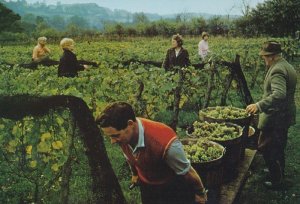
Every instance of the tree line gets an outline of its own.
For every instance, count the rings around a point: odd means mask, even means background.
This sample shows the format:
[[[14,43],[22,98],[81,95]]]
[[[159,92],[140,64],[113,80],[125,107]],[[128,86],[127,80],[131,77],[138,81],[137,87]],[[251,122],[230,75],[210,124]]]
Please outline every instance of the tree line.
[[[291,36],[295,37],[296,31],[300,30],[300,0],[267,0],[263,3],[259,4],[253,9],[249,9],[249,6],[245,9],[243,17],[237,19],[236,24],[237,28],[239,28],[242,35],[246,36],[250,36],[267,35],[275,37]]]

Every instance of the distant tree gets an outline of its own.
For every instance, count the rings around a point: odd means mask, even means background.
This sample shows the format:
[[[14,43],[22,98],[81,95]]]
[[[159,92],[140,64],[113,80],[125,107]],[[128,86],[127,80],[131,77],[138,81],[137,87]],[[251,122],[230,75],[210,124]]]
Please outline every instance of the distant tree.
[[[135,25],[138,35],[143,36],[147,35],[146,34],[146,28],[148,25],[149,24],[139,23],[137,24],[135,24]]]
[[[255,8],[250,11],[246,7],[244,15],[242,18],[236,21],[236,28],[241,30],[246,35],[250,33],[265,34],[270,35],[275,37],[279,37],[291,35],[294,35],[295,31],[300,29],[300,0],[267,0],[263,3],[259,4]]]
[[[44,18],[40,16],[37,16],[35,22],[36,20],[36,30],[35,28],[36,37],[38,37],[43,30],[50,28],[50,26],[49,26]]]
[[[190,19],[191,18],[190,14],[187,12],[183,12],[177,15],[180,16],[180,21],[183,22],[187,22],[189,18]]]
[[[65,20],[64,17],[57,15],[53,16],[53,17],[49,19],[49,24],[53,27],[57,29],[62,31],[63,30],[66,28],[66,24],[67,25]]]
[[[46,23],[45,19],[43,18],[45,17],[40,16],[36,16],[35,22],[38,26],[38,24]]]
[[[4,5],[8,8],[12,10],[13,10],[13,12],[20,15],[20,16],[24,15],[24,8],[26,7],[27,3],[27,2],[23,0],[19,1],[7,1],[1,0],[0,4],[1,2]]]
[[[190,30],[191,28],[190,34],[195,35],[200,35],[202,32],[207,30],[207,25],[206,21],[203,17],[199,17],[197,18],[192,18],[190,24]]]
[[[115,27],[115,34],[117,34],[120,38],[123,34],[124,36],[125,31],[124,33],[124,29],[122,25],[120,24],[116,24]]]
[[[32,23],[30,23],[26,21],[21,21],[21,24],[20,25],[22,29],[24,32],[24,33],[29,34],[30,34],[34,33],[36,29],[36,25]]]
[[[251,10],[250,7],[250,2],[249,1],[251,0],[242,0],[242,8],[241,9],[243,16],[248,16]]]
[[[24,22],[31,23],[32,24],[36,24],[36,16],[35,15],[31,13],[28,13],[24,15],[21,20]]]
[[[160,35],[166,36],[170,36],[174,34],[175,32],[176,34],[176,23],[169,21],[165,20],[160,20],[156,22],[156,24],[157,30]]]
[[[104,30],[106,31],[104,33],[107,35],[118,35],[120,37],[126,34],[126,30],[123,25],[118,23],[118,24],[107,23],[105,26]]]
[[[61,38],[62,34],[60,32],[53,28],[48,28],[41,30],[38,34],[38,36],[46,36],[53,39],[59,40]]]
[[[8,31],[13,32],[18,32],[22,31],[22,29],[20,25],[20,21],[21,17],[17,14],[16,14],[11,10],[9,9],[1,3],[0,4],[0,32]]]
[[[179,34],[186,35],[190,33],[188,33],[189,29],[187,23],[183,22],[179,22],[181,23],[177,23],[176,26],[176,33],[181,33]]]
[[[127,27],[125,30],[125,32],[127,35],[132,37],[137,35],[137,33],[136,29],[132,26],[131,27]]]
[[[208,24],[209,26],[208,25],[211,34],[217,35],[219,34],[223,34],[223,22],[221,18],[222,17],[216,16],[214,17],[213,17],[208,20]]]
[[[180,23],[182,21],[181,16],[181,14],[177,14],[175,18],[176,23]]]
[[[84,29],[82,29],[78,26],[74,24],[71,24],[67,25],[67,27],[65,31],[65,35],[68,36],[72,37],[81,35],[81,34],[83,30]]]
[[[78,16],[73,16],[68,20],[68,24],[74,25],[79,27],[82,28],[87,28],[89,27],[89,23],[88,22],[85,18]]]
[[[147,25],[145,29],[146,29],[145,32],[146,36],[154,36],[158,35],[158,33],[157,28],[155,23],[150,23],[152,24]]]
[[[142,12],[140,13],[135,13],[133,17],[133,23],[136,24],[142,24],[149,23],[149,20],[147,16]]]

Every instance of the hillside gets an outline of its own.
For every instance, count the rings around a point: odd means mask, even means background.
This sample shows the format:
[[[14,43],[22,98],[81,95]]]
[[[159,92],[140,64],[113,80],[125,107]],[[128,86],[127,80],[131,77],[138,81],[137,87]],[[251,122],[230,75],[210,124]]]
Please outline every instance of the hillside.
[[[10,1],[0,0],[0,2],[12,10],[17,13],[22,17],[34,16],[38,16],[42,17],[48,21],[55,18],[57,19],[59,17],[65,21],[69,21],[74,16],[81,18],[81,20],[86,21],[88,25],[87,27],[96,28],[102,28],[105,23],[109,22],[134,23],[135,17],[138,13],[133,13],[123,10],[118,9],[112,10],[108,8],[102,7],[95,3],[66,4],[58,3],[55,5],[47,5],[47,4],[38,2],[33,4],[29,4],[24,0],[14,1]],[[175,14],[163,15],[148,13],[144,13],[148,21],[153,21],[161,19],[175,19],[179,15],[184,15],[184,18],[187,19],[195,17],[202,17],[208,19],[216,15],[211,14],[203,13],[193,13]],[[236,17],[235,15],[230,17]]]

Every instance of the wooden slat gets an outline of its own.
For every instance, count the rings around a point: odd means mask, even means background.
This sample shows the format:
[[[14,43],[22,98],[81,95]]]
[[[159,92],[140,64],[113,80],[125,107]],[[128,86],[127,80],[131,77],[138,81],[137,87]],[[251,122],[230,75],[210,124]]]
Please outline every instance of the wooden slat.
[[[232,204],[241,190],[245,182],[247,177],[247,173],[251,164],[256,153],[256,150],[254,150],[246,149],[244,159],[240,163],[238,166],[238,174],[235,179],[230,182],[227,183],[222,185],[220,191],[220,198],[219,203],[222,204]]]

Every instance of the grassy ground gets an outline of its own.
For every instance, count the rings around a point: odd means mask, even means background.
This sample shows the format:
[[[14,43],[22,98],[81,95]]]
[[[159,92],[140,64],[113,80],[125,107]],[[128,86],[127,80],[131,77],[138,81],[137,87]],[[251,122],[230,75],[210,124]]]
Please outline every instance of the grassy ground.
[[[286,150],[286,175],[283,189],[276,191],[268,190],[262,185],[265,180],[265,174],[262,170],[265,168],[265,164],[261,154],[257,154],[251,166],[249,174],[250,175],[245,185],[240,198],[236,203],[243,204],[299,204],[300,202],[300,147],[300,83],[300,59],[298,59],[292,63],[297,70],[298,82],[296,93],[297,117],[297,124],[289,129],[289,135],[288,142]]]

